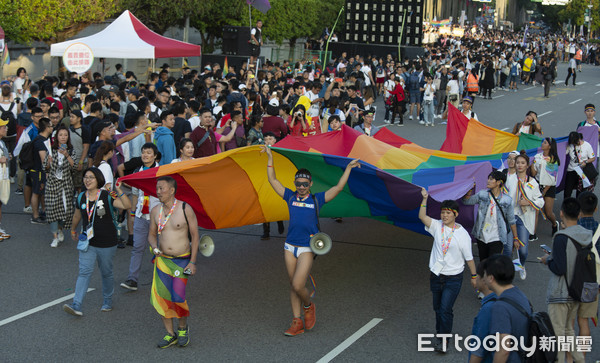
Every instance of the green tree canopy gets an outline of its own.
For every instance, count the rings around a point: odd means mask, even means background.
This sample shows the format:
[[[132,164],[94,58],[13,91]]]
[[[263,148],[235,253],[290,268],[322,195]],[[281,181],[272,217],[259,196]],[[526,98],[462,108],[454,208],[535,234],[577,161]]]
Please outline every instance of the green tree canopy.
[[[72,0],[68,1],[58,0],[1,0],[0,5],[0,24],[3,28],[8,39],[26,43],[35,40],[52,40],[61,41],[75,34],[88,24],[100,22],[116,12],[118,0]]]

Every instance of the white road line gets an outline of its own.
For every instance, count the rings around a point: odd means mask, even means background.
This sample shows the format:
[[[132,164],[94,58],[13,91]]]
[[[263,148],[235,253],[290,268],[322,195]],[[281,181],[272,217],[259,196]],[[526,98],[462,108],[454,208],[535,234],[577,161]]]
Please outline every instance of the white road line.
[[[533,86],[531,87],[529,87],[522,90],[529,90],[537,87]]]
[[[582,100],[583,99],[578,99],[574,101],[569,103],[570,104],[574,104]]]
[[[548,111],[542,114],[538,115],[538,117],[540,117],[544,116],[553,112],[554,111]]]
[[[502,131],[506,131],[510,128],[507,127],[502,129],[500,130]]]
[[[74,293],[64,297],[54,300],[50,302],[31,309],[21,313],[0,321],[0,326],[2,326],[10,323],[30,315],[58,304],[65,301],[69,300],[73,298],[75,294]],[[88,288],[87,293],[96,289],[93,288]]]
[[[600,86],[600,82],[599,84],[594,85],[596,86]]]
[[[594,93],[596,94],[600,93],[600,91],[598,91],[596,92]]]
[[[499,96],[494,96],[493,99],[495,99],[500,98],[506,96],[504,95],[497,95]]]
[[[588,83],[584,81],[582,82],[576,82],[576,85],[582,85]]]
[[[384,319],[374,318],[372,320],[335,348],[322,358],[316,362],[319,363],[325,363],[329,362],[355,342]]]

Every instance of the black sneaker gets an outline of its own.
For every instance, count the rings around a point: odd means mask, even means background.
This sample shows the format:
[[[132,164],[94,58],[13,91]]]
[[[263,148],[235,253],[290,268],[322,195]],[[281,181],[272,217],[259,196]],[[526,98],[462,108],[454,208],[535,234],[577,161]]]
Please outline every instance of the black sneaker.
[[[177,330],[178,335],[177,340],[179,348],[180,347],[184,347],[188,345],[190,340],[189,335],[189,328],[187,325],[185,329],[178,328],[178,332]]]
[[[17,189],[15,192],[16,195],[23,195],[23,189]]]
[[[138,289],[138,283],[132,280],[126,280],[126,281],[120,284],[120,286],[127,289],[133,291],[137,291]]]
[[[261,237],[261,240],[268,240],[270,239],[270,235],[265,233],[265,235],[264,233]]]
[[[132,237],[128,238],[126,245],[129,246],[133,246],[134,244],[133,237],[131,236]]]
[[[39,218],[32,218],[31,221],[32,224],[37,224],[42,225],[47,224],[46,220],[41,218],[42,217],[37,217]]]
[[[167,333],[158,343],[158,347],[162,349],[168,348],[169,347],[177,343],[177,337],[169,334]]]
[[[283,234],[285,230],[285,228],[283,222],[279,222],[281,223],[278,223],[278,232],[279,234]]]
[[[125,243],[126,242],[120,239],[118,241],[117,248],[122,249],[124,249],[126,247]]]
[[[538,238],[536,234],[533,234],[529,236],[529,241],[532,242],[538,240]]]

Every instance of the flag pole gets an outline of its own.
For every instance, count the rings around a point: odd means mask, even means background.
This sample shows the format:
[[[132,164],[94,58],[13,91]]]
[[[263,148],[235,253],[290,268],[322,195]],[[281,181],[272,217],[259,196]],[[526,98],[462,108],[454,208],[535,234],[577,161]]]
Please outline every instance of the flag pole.
[[[322,64],[323,69],[324,69],[326,64],[328,61],[327,56],[328,52],[328,48],[332,35],[334,34],[335,28],[344,9],[344,6],[342,6],[338,14],[338,16],[334,24],[327,40],[325,51],[325,53],[323,57]]]
[[[405,9],[403,14],[403,18],[402,23],[400,35],[398,39],[398,62],[402,62],[401,53],[401,46],[404,28],[405,26],[405,22],[407,10]]]

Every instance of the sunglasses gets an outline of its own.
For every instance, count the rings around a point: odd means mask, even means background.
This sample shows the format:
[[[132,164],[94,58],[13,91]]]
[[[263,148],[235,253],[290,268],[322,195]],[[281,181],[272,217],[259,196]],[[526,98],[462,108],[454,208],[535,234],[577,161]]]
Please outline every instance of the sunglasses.
[[[309,187],[310,183],[308,182],[296,182],[294,183],[296,187],[302,187],[306,188]]]

